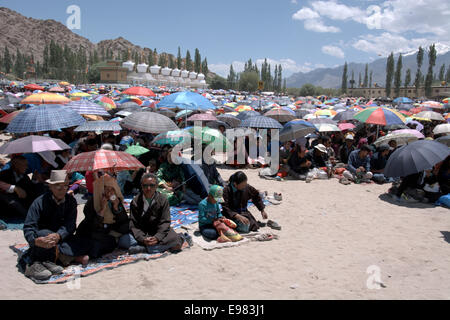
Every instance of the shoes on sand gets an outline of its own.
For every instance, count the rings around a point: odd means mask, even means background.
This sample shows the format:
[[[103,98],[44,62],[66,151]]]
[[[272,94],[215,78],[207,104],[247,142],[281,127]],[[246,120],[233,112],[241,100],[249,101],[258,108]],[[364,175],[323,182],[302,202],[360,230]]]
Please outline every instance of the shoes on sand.
[[[47,269],[41,262],[35,262],[31,265],[26,266],[25,276],[26,276],[33,279],[42,281],[50,279],[52,275],[52,272]]]

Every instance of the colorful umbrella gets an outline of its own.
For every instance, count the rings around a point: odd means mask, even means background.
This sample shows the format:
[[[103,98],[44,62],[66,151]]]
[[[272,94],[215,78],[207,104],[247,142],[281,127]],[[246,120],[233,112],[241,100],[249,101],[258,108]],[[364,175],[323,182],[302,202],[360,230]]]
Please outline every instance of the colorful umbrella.
[[[353,118],[364,123],[372,124],[381,125],[385,126],[395,124],[404,124],[406,120],[404,116],[400,113],[398,111],[382,107],[371,107],[357,113]]]
[[[322,116],[331,117],[335,117],[333,116],[337,115],[337,112],[333,110],[320,110],[316,112],[313,114],[317,117]]]
[[[16,116],[22,112],[24,111],[22,110],[18,110],[20,111],[15,111],[4,116],[0,118],[0,122],[2,123],[9,124]]]
[[[133,156],[124,152],[104,150],[103,149],[92,152],[82,153],[74,157],[68,162],[64,168],[68,173],[90,171],[97,171],[102,170],[115,172],[129,170],[138,170],[145,167]]]
[[[132,87],[128,89],[124,91],[123,90],[123,94],[135,96],[149,96],[154,97],[156,96],[154,92],[151,90],[147,88],[141,87]]]
[[[450,103],[450,97],[448,98],[446,98],[441,101],[446,104],[449,103]]]
[[[59,93],[64,93],[65,91],[65,89],[60,87],[53,87],[47,91],[50,91],[48,92]]]
[[[52,104],[56,104],[60,105],[63,104],[67,104],[71,102],[72,101],[64,96],[52,93],[39,93],[37,94],[33,94],[24,99],[19,103],[24,104],[33,104],[38,105],[45,104],[47,105]]]
[[[184,109],[191,110],[214,110],[217,108],[210,101],[201,95],[197,93],[186,91],[180,92],[172,94],[163,98],[158,105],[158,107],[164,107],[174,109],[174,108],[182,110]]]
[[[36,84],[29,84],[24,86],[24,87],[26,90],[30,90],[33,91],[38,90],[43,91],[44,89],[44,88]]]
[[[437,109],[443,109],[443,104],[439,102],[433,101],[426,101],[421,104],[422,107]]]
[[[91,95],[87,93],[83,92],[76,92],[71,94],[70,93],[70,97],[81,98],[86,98],[91,97]]]
[[[246,111],[255,111],[252,107],[245,105],[240,105],[235,108],[235,111],[240,113]]]
[[[23,138],[11,141],[7,143],[0,147],[0,154],[12,154],[35,153],[49,151],[56,151],[70,149],[70,147],[60,139],[54,139],[49,137],[37,136],[28,136]]]
[[[203,144],[212,145],[217,149],[221,149],[225,151],[232,147],[231,143],[229,141],[219,130],[207,127],[203,127],[200,131],[200,127],[190,127],[187,131],[196,139],[201,140]]]
[[[127,153],[133,156],[138,157],[144,154],[149,152],[150,150],[141,146],[138,144],[136,145],[130,146],[124,151]]]
[[[155,144],[163,146],[164,145],[168,145],[175,146],[175,145],[189,141],[192,138],[190,133],[184,130],[177,130],[175,131],[170,131],[157,135],[152,142],[152,144]]]
[[[108,110],[115,109],[116,107],[116,106],[115,102],[111,99],[105,96],[102,97],[94,101],[96,103],[102,106]]]
[[[75,111],[65,106],[57,105],[43,105],[32,107],[18,114],[10,123],[6,130],[12,133],[24,133],[37,132],[56,131],[64,128],[75,127],[87,122],[84,118]]]

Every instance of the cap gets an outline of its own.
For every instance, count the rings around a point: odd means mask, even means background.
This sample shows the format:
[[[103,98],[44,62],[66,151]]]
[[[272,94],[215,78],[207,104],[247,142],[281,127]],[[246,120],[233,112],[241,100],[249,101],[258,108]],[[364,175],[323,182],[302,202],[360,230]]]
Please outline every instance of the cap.
[[[354,136],[351,134],[347,134],[345,137],[346,140],[354,140]]]
[[[211,186],[209,191],[209,195],[213,197],[217,202],[222,203],[224,202],[223,195],[223,187],[216,185],[212,185],[214,186]]]
[[[315,150],[316,149],[323,153],[327,153],[327,148],[322,144],[317,144],[319,145],[315,146]]]

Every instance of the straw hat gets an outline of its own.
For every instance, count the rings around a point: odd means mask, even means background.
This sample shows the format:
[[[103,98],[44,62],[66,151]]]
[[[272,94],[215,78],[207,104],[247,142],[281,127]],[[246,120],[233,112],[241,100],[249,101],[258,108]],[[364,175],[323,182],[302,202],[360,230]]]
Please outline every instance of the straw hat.
[[[315,146],[315,150],[316,149],[323,153],[327,153],[327,151],[326,147],[322,144],[317,144],[319,145]]]
[[[55,170],[51,171],[50,179],[46,180],[47,183],[52,185],[57,184],[65,183],[66,181],[67,175],[67,171],[65,170]]]

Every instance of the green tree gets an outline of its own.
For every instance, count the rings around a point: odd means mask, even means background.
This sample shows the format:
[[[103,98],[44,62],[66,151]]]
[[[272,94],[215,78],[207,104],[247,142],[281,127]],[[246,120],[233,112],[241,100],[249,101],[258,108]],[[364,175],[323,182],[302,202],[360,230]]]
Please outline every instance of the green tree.
[[[373,77],[373,72],[371,69],[369,79],[369,88],[372,88],[372,85],[373,81],[372,83]]]
[[[347,77],[348,67],[347,63],[346,61],[344,67],[343,71],[341,87],[341,92],[342,94],[346,94],[347,92],[347,87],[348,75]]]
[[[354,75],[354,70],[352,70],[352,74],[351,79],[349,83],[350,83],[351,89],[354,89],[355,80]]]
[[[286,78],[284,78],[283,83],[283,91],[282,89],[283,93],[287,93],[287,82]]]
[[[169,62],[168,64],[169,68],[174,69],[175,69],[176,65],[176,64],[172,55],[167,56],[169,57]]]
[[[367,78],[369,77],[368,72],[368,62],[365,67],[364,79],[363,86],[365,88],[369,87],[368,86],[369,79]]]
[[[358,87],[361,88],[363,83],[362,82],[362,76],[361,71],[359,74]]]
[[[445,77],[445,81],[448,83],[450,83],[450,64],[447,69],[446,75]]]
[[[228,89],[235,89],[236,83],[236,76],[237,76],[235,72],[232,64],[231,63],[229,74],[227,79]]]
[[[446,68],[445,63],[443,64],[442,65],[440,69],[439,76],[439,81],[441,82],[445,81],[445,74]]]
[[[406,88],[410,85],[411,81],[412,77],[411,79],[411,70],[409,69],[407,69],[404,83],[404,87]]]
[[[278,91],[277,84],[278,86],[278,65],[275,66],[274,77],[272,87],[274,91]]]
[[[193,71],[193,68],[191,55],[189,50],[187,50],[186,54],[186,58],[185,67],[187,71]]]
[[[386,71],[386,82],[385,86],[386,90],[386,95],[388,98],[391,94],[392,81],[394,76],[394,73],[395,63],[393,51],[388,58],[387,60]]]
[[[227,89],[227,80],[217,75],[211,80],[209,87],[210,86],[211,89],[216,90],[223,89]]]
[[[148,62],[146,62],[150,65],[148,66],[153,66],[155,64],[153,52],[152,53],[151,49],[148,55],[148,60],[147,58]]]
[[[201,71],[201,56],[198,48],[195,49],[194,60],[194,70],[196,73],[200,73]]]
[[[258,86],[259,76],[257,72],[253,71],[247,71],[240,74],[239,83],[239,90],[244,91],[250,92],[254,92],[257,90]]]
[[[181,70],[182,68],[182,60],[181,51],[180,47],[178,47],[177,60],[177,68]]]
[[[315,86],[309,83],[305,84],[300,88],[300,95],[304,97],[308,96],[312,96],[316,94],[316,90]],[[345,66],[344,67],[345,69]]]
[[[401,84],[402,60],[402,54],[400,54],[397,61],[397,66],[395,74],[394,82],[395,88],[395,93],[396,97],[399,97],[400,93]]]
[[[436,51],[435,46],[436,45],[432,44],[429,49],[428,58],[429,56],[429,66],[427,75],[425,81],[425,94],[427,97],[431,97],[432,95],[433,72],[433,69],[435,65],[436,61]]]
[[[19,78],[24,78],[25,67],[24,58],[17,48],[16,49],[16,53],[14,67],[14,74]]]
[[[207,77],[209,72],[207,59],[206,56],[204,60],[203,60],[201,69],[203,74],[205,75],[205,80]]]
[[[419,87],[420,89],[422,75],[421,70],[423,62],[424,52],[423,48],[420,46],[418,51],[416,59],[417,63],[417,70],[414,83],[415,89],[416,91],[416,95],[418,95]]]
[[[277,88],[278,92],[281,92],[282,90],[282,67],[281,63],[278,67],[278,79]]]

